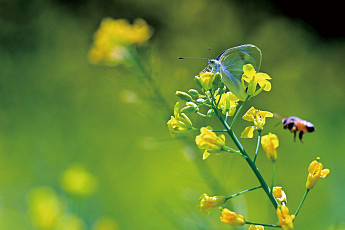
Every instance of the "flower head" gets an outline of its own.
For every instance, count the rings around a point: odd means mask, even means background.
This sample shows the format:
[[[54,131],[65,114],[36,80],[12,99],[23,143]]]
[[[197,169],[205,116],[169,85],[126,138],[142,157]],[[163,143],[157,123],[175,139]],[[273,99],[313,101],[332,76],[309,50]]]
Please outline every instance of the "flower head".
[[[90,48],[89,57],[90,62],[94,64],[103,63],[109,65],[114,65],[119,63],[125,59],[128,54],[128,50],[127,47],[132,44],[141,44],[148,40],[151,37],[152,33],[151,29],[143,19],[136,19],[131,26],[128,21],[124,19],[115,20],[111,18],[106,18],[102,20],[100,27],[96,32],[94,36],[94,42],[91,49]]]
[[[273,115],[271,112],[258,110],[253,107],[251,107],[244,115],[242,118],[245,120],[252,122],[255,125],[246,127],[244,131],[242,132],[241,137],[244,138],[251,138],[253,137],[253,133],[255,129],[258,130],[262,130],[266,122],[266,118],[269,117],[273,117]]]
[[[55,192],[51,188],[47,187],[39,187],[31,190],[28,197],[29,210],[30,216],[34,225],[39,229],[52,229],[57,223],[59,219],[62,215],[64,211],[64,206],[62,202]]]
[[[260,93],[262,90],[269,91],[271,90],[271,83],[267,80],[271,79],[269,75],[265,73],[257,73],[254,68],[251,64],[247,64],[243,66],[243,71],[242,80],[247,81],[245,82],[249,83],[248,87],[247,92],[248,95],[252,95],[254,96]],[[261,88],[257,91],[256,92],[256,87],[258,83]]]
[[[312,189],[316,184],[319,178],[325,178],[330,172],[330,170],[328,169],[323,169],[323,167],[322,163],[319,162],[320,160],[319,156],[317,159],[312,162],[309,166],[308,171],[309,173],[307,178],[306,187],[308,189]]]
[[[72,194],[79,195],[87,196],[91,195],[97,190],[98,186],[98,181],[96,177],[92,174],[87,171],[86,170],[82,165],[73,165],[64,172],[61,179],[61,185],[63,189],[67,192]]]
[[[287,203],[287,198],[285,193],[282,189],[282,187],[278,186],[274,187],[273,188],[273,192],[272,192],[274,196],[280,205],[281,204],[283,203],[281,202]]]
[[[196,140],[196,143],[200,149],[205,149],[205,151],[203,155],[203,159],[206,159],[210,154],[211,153],[220,153],[225,145],[225,137],[223,134],[218,136],[214,133],[210,127],[202,127],[200,130],[201,134],[197,136],[196,137],[195,142]]]
[[[218,108],[221,109],[223,114],[229,113],[228,114],[228,116],[233,116],[236,110],[236,108],[238,104],[239,98],[237,98],[234,94],[230,92],[227,92],[221,95],[216,95],[215,97],[215,101],[217,101],[219,100]],[[220,100],[219,98],[220,96]]]
[[[226,199],[226,197],[224,196],[215,196],[211,197],[204,193],[200,198],[200,203],[199,208],[203,214],[208,215],[211,211],[212,208],[216,207],[225,203]]]
[[[192,130],[192,123],[188,117],[188,116],[183,113],[180,113],[180,104],[178,101],[175,105],[174,110],[174,116],[171,116],[171,118],[167,123],[169,130],[172,135],[182,133],[186,133]]]
[[[284,229],[282,230],[293,230],[293,221],[295,217],[295,215],[289,215],[289,210],[287,206],[279,205],[277,209],[278,224],[279,225]]]
[[[238,226],[244,225],[246,223],[245,218],[241,215],[237,213],[233,212],[226,208],[225,207],[222,211],[222,216],[220,218],[221,221],[225,223],[233,225]]]
[[[275,162],[277,158],[277,150],[276,150],[279,145],[279,141],[277,136],[275,134],[269,133],[269,134],[262,137],[261,142],[263,148],[266,153],[268,159],[272,161],[273,162]]]
[[[260,225],[250,225],[249,230],[264,230],[264,226]]]
[[[206,91],[210,90],[213,86],[213,82],[215,78],[215,74],[210,72],[201,72],[198,78],[199,82],[200,81],[202,88]]]

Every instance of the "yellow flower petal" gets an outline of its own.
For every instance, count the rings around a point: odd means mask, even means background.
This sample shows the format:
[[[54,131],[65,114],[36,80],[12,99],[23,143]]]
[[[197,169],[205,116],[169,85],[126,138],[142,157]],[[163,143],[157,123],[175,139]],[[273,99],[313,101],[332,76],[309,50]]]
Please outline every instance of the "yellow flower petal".
[[[247,64],[243,66],[243,71],[245,75],[252,78],[256,73],[256,72],[254,68],[251,64]]]
[[[328,169],[323,169],[321,172],[321,173],[320,177],[323,178],[325,178],[330,172],[330,170]]]
[[[203,154],[203,160],[207,159],[210,155],[210,154],[206,149],[205,152]]]
[[[268,91],[272,90],[271,89],[271,83],[269,81],[265,80],[260,80],[259,82],[258,80],[258,85],[259,83],[260,87],[263,87],[263,90]]]
[[[244,115],[242,118],[245,120],[250,121],[254,121],[254,117],[256,113],[256,109],[252,106]]]
[[[248,128],[247,126],[241,134],[241,138],[253,138],[254,126],[249,126]]]

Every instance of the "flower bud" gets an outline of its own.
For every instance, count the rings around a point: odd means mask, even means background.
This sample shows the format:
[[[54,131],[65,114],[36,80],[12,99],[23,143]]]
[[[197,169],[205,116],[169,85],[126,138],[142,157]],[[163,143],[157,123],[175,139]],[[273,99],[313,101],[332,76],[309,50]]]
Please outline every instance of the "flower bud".
[[[237,213],[233,212],[226,208],[225,207],[222,211],[222,217],[221,215],[220,219],[222,222],[236,226],[240,226],[245,224],[246,222],[243,216]]]
[[[200,198],[200,202],[199,209],[201,210],[202,214],[208,215],[211,211],[212,208],[216,207],[225,203],[226,201],[226,197],[224,196],[215,196],[211,197],[204,193]]]
[[[188,92],[191,96],[198,97],[199,95],[198,91],[194,89],[189,89]]]
[[[289,210],[287,206],[285,206],[279,205],[277,209],[277,216],[279,221],[278,224],[279,225],[284,229],[282,230],[293,230],[293,220],[295,219],[295,215],[289,215]]]
[[[279,141],[277,136],[275,134],[269,133],[269,134],[262,137],[261,142],[263,148],[266,153],[267,157],[271,162],[275,162],[277,158],[277,150],[276,150],[279,145]]]
[[[188,94],[185,92],[180,91],[176,91],[176,95],[181,99],[188,102],[192,101],[192,97]]]
[[[215,117],[215,113],[213,109],[209,109],[207,112],[207,116],[213,117],[214,115]]]
[[[264,226],[260,225],[250,225],[249,230],[264,230]]]

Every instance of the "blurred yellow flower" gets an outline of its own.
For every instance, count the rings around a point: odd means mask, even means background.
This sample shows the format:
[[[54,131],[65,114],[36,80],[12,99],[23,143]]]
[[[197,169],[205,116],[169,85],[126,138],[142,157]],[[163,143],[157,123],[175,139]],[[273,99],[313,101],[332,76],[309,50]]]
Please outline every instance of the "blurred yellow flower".
[[[274,187],[273,186],[273,190],[272,192],[274,196],[280,205],[281,204],[282,204],[283,201],[286,205],[287,201],[287,198],[285,193],[282,189],[282,187],[278,186]]]
[[[33,189],[29,193],[28,198],[29,212],[33,225],[39,229],[49,229],[53,228],[56,224],[58,220],[63,213],[64,209],[64,206],[59,198],[55,192],[51,188],[47,187],[38,187]]]
[[[293,221],[295,217],[294,215],[289,215],[289,210],[287,206],[285,206],[279,205],[277,209],[278,224],[279,225],[284,229],[282,230],[293,230]]]
[[[228,116],[233,116],[236,110],[236,108],[238,104],[239,98],[237,98],[234,94],[230,92],[225,92],[227,93],[222,94],[220,100],[219,100],[220,95],[216,95],[215,97],[215,101],[218,102],[218,99],[219,101],[218,108],[221,109],[223,114],[226,114],[228,111]]]
[[[180,104],[178,101],[175,105],[174,110],[174,116],[171,116],[171,118],[167,123],[169,130],[172,135],[180,133],[186,133],[191,131],[192,127],[192,123],[188,117],[188,116],[183,113],[180,113]]]
[[[151,37],[152,33],[151,29],[143,19],[136,19],[132,25],[125,19],[119,19],[115,20],[110,18],[103,19],[99,28],[96,32],[94,36],[94,42],[90,50],[89,55],[89,61],[93,64],[103,63],[110,65],[114,65],[120,62],[125,59],[128,54],[127,47],[132,44],[140,44],[145,42]]]
[[[78,217],[74,215],[66,215],[59,219],[59,220],[54,230],[81,230],[85,229],[85,225],[82,220]]]
[[[222,222],[236,226],[240,226],[245,224],[246,222],[243,216],[237,213],[233,212],[226,208],[225,207],[222,211],[222,217],[221,215],[220,219]]]
[[[330,172],[330,170],[328,169],[323,169],[323,167],[322,163],[319,162],[320,160],[319,156],[317,159],[312,162],[309,166],[308,171],[309,173],[307,178],[306,187],[308,189],[312,189],[316,184],[319,178],[325,178]]]
[[[102,217],[104,218],[100,218],[93,227],[92,230],[118,230],[118,226],[116,222],[112,219],[110,218],[106,218]]]
[[[266,153],[267,158],[272,162],[275,162],[277,158],[277,150],[276,150],[279,145],[279,141],[277,136],[275,134],[269,133],[269,134],[262,137],[261,142],[263,148]]]
[[[271,89],[271,83],[267,80],[270,80],[271,79],[269,75],[265,73],[257,73],[254,68],[251,64],[247,64],[243,66],[243,70],[244,74],[242,75],[242,79],[248,83],[249,83],[247,91],[248,96],[249,95],[257,95],[262,90],[258,90],[256,93],[256,87],[258,83],[262,89],[266,91],[270,91]]]
[[[264,226],[260,225],[250,225],[249,230],[264,230]]]
[[[207,215],[210,213],[212,208],[216,207],[225,203],[226,199],[226,197],[224,196],[215,196],[211,197],[204,193],[200,198],[200,202],[199,209],[201,210],[202,214]]]
[[[225,144],[225,136],[222,134],[218,136],[214,133],[210,127],[202,127],[200,130],[201,134],[197,136],[196,137],[195,142],[196,140],[196,143],[200,149],[205,149],[203,156],[204,161],[210,154],[211,153],[220,153],[222,150]]]
[[[87,171],[86,171],[84,167],[80,165],[74,165],[67,169],[63,174],[61,180],[61,185],[64,190],[69,193],[77,195],[83,195],[87,196],[91,195],[97,190],[98,186],[98,181],[96,177],[92,174]]]

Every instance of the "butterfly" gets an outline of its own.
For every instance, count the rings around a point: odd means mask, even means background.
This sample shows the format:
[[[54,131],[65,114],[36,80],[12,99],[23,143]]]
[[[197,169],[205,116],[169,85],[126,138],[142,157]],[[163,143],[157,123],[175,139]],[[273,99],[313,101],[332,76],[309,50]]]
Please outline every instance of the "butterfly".
[[[222,80],[229,90],[241,100],[245,100],[246,96],[246,93],[242,86],[241,77],[243,73],[243,66],[247,64],[251,64],[257,72],[260,69],[262,54],[259,48],[254,45],[250,44],[247,44],[227,49],[217,56],[217,58],[208,60],[208,66],[202,72],[209,71],[214,73],[221,72]]]

